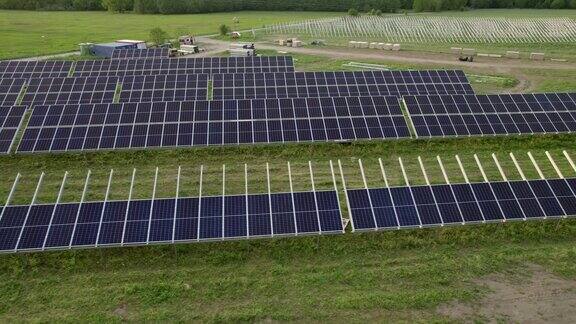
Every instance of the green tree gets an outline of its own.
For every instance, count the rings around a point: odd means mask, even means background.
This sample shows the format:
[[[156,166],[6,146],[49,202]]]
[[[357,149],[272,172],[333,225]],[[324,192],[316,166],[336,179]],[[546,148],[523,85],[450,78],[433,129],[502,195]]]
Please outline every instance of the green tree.
[[[576,0],[571,0],[569,6],[571,9],[576,9]]]
[[[230,27],[224,24],[221,24],[219,27],[219,31],[220,35],[224,36],[228,34],[230,31]]]
[[[132,11],[134,5],[133,0],[102,0],[102,6],[109,11],[114,12],[118,12],[122,13],[128,11]]]
[[[359,15],[359,13],[357,9],[353,8],[352,8],[348,10],[348,15],[354,17],[360,16]]]
[[[413,3],[413,10],[416,12],[420,12],[424,11],[424,0],[414,0]]]
[[[151,29],[149,36],[150,43],[151,42],[158,46],[163,44],[169,39],[169,35],[165,31],[158,27]]]
[[[554,0],[550,5],[551,8],[554,9],[564,9],[566,7],[566,3],[565,0]]]

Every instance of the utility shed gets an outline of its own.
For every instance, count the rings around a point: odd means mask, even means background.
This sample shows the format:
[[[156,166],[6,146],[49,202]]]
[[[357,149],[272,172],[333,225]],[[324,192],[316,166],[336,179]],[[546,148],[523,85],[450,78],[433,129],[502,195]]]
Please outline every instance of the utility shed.
[[[114,42],[112,43],[94,44],[91,49],[92,54],[96,56],[108,58],[111,58],[112,56],[113,51],[117,49],[133,49],[131,48],[137,49],[137,44],[123,43]]]

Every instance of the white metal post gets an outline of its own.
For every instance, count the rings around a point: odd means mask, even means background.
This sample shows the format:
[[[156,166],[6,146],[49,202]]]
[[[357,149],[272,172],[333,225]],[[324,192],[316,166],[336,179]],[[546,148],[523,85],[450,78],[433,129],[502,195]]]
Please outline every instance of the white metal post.
[[[296,217],[296,210],[294,198],[293,182],[292,180],[291,165],[289,161],[287,163],[289,179],[290,191],[292,204],[293,214],[293,219],[296,235],[299,235],[298,227]]]
[[[352,216],[352,212],[346,185],[345,176],[342,165],[341,160],[338,160],[338,165],[344,191],[345,195],[345,199],[347,204],[347,208],[349,213],[349,216],[353,233],[355,230],[354,219]]]
[[[464,178],[466,183],[468,184],[470,183],[469,179],[462,162],[459,156],[457,155],[455,155],[456,160],[458,164],[462,174]]]
[[[393,209],[397,223],[397,229],[400,229],[401,227],[395,204],[387,178],[386,173],[383,162],[381,158],[379,158],[379,163],[382,175],[385,185],[388,190],[389,197],[392,204]]]
[[[485,182],[489,182],[489,180],[480,161],[480,160],[477,155],[478,154],[474,154],[474,158],[479,169],[482,175]]]
[[[340,206],[340,199],[339,197],[337,184],[336,177],[334,169],[333,161],[331,160],[329,161],[330,165],[330,168],[335,191],[337,199],[338,206]],[[343,234],[345,232],[345,228],[347,225],[342,218],[342,214],[341,213],[341,218],[343,225],[342,230]]]
[[[88,170],[81,198],[80,204],[79,204],[74,224],[73,230],[71,235],[69,244],[69,248],[72,248],[73,243],[76,230],[78,221],[82,207],[82,206],[84,202],[91,174],[91,170]]]
[[[223,240],[225,236],[225,230],[226,210],[225,212],[226,206],[225,202],[226,198],[226,168],[225,164],[223,164],[222,169],[222,216],[221,235]]]
[[[27,224],[28,219],[32,208],[35,204],[37,197],[39,191],[45,174],[43,171],[41,174],[38,182],[31,202],[29,206],[20,231],[16,244],[14,248],[14,252],[16,252],[20,243],[24,230]]]
[[[576,165],[575,163],[570,156],[567,151],[564,150],[563,153],[566,158],[574,171],[575,173],[576,171]]]
[[[551,155],[548,151],[545,151],[545,153],[551,164],[555,170],[559,177],[559,178],[564,179],[566,179],[565,178],[555,161]]]
[[[248,169],[247,164],[244,165],[245,185],[245,201],[246,221],[246,230],[247,236],[249,239],[250,235],[249,216],[249,201],[248,194],[249,196],[248,181]]]
[[[417,207],[416,204],[410,183],[401,157],[398,158],[398,159],[401,169],[406,185],[409,189],[410,194],[413,202],[414,202],[414,205],[419,222],[419,227],[422,228],[423,226],[419,212]]]
[[[147,233],[147,237],[146,244],[149,244],[150,240],[150,236],[152,224],[152,219],[156,197],[157,183],[159,169],[160,168],[156,167],[155,172],[153,190],[152,194],[152,198],[149,216],[149,221]]]
[[[527,181],[527,179],[517,160],[515,156],[511,151],[509,154],[513,162],[519,173],[521,177],[524,181]]]
[[[500,164],[498,159],[497,158],[497,157],[493,152],[492,157],[497,167],[504,181],[508,181],[508,180]]]
[[[365,189],[367,194],[371,212],[372,213],[372,217],[375,225],[375,229],[378,229],[378,225],[377,220],[375,214],[374,208],[371,197],[369,188],[368,187],[367,181],[364,170],[364,169],[361,158],[358,161]]]
[[[201,230],[200,232],[201,220],[201,215],[202,199],[202,195],[203,175],[204,167],[202,164],[200,168],[199,193],[198,204],[197,233],[197,241],[200,241],[200,236]]]
[[[271,236],[274,237],[274,226],[272,210],[271,188],[270,173],[269,164],[267,161],[266,165],[267,183],[268,198],[269,208],[270,219],[271,229]]]
[[[20,173],[18,173],[14,181],[8,196],[5,203],[4,207],[2,210],[0,214],[0,220],[2,219],[5,211],[9,205],[12,199],[17,185],[21,176]]]
[[[313,162],[309,161],[309,168],[311,181],[315,204],[317,219],[318,229],[320,234],[322,234],[322,228],[320,218],[318,203],[315,185],[313,170],[312,163]]]
[[[109,175],[108,182],[105,197],[101,214],[98,230],[95,245],[97,248],[99,244],[99,239],[101,231],[103,220],[104,215],[106,208],[107,203],[109,198],[109,194],[113,177],[113,170],[112,168]]]
[[[122,234],[121,245],[122,247],[124,245],[125,235],[128,219],[132,197],[134,184],[136,174],[136,170],[134,167],[131,179],[131,183],[130,187],[128,200],[124,223],[123,226],[123,230]]]
[[[66,171],[63,177],[63,179],[59,190],[57,199],[53,209],[51,215],[47,230],[44,239],[42,247],[42,250],[45,250],[45,248],[47,241],[52,225],[55,214],[59,204],[61,200],[61,196],[62,196],[65,185],[68,175],[68,171]]]
[[[172,243],[176,242],[175,241],[176,227],[177,214],[178,210],[179,194],[180,190],[181,170],[181,166],[179,166],[178,169],[177,180],[176,187],[174,215],[172,231]]]

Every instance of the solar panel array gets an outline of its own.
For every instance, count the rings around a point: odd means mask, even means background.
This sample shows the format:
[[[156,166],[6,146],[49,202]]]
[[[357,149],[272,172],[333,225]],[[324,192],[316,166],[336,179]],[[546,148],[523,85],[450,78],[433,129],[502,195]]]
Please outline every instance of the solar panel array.
[[[93,202],[78,204],[38,205],[0,207],[0,252],[16,252],[41,250],[154,244],[255,238],[259,237],[288,236],[310,234],[331,234],[343,233],[341,215],[336,191],[307,192],[169,199]]]
[[[393,95],[398,96],[424,94],[475,94],[466,77],[462,71],[450,71],[432,70],[430,71],[369,71],[347,72],[306,72],[270,73],[216,74],[212,76],[213,82],[213,99],[286,98],[356,96],[376,96]]]
[[[208,75],[204,74],[193,74],[189,75],[166,75],[144,76],[127,76],[122,79],[122,90],[120,94],[119,102],[152,102],[175,101],[206,100],[208,95]]]
[[[564,179],[456,184],[352,190],[347,191],[353,225],[356,231],[379,230],[489,222],[498,222],[510,220],[520,220],[576,216],[576,178]]]
[[[0,61],[0,78],[43,78],[66,77],[69,73],[72,66],[72,61]]]
[[[114,60],[86,61],[81,61],[77,62],[73,76],[120,76],[174,74],[203,74],[226,73],[253,73],[276,72],[290,72],[294,71],[294,65],[291,57],[276,56],[278,57],[234,57],[228,58],[224,57],[190,58],[157,58]]]
[[[115,77],[67,77],[65,78],[39,78],[30,80],[25,94],[22,103],[28,105],[34,106],[39,105],[64,104],[103,103],[111,103],[113,102],[116,89],[119,79]]]
[[[164,58],[168,58],[169,54],[169,49],[165,48],[151,48],[147,49],[117,49],[113,51],[111,59],[126,59],[147,58],[155,57]]]
[[[0,106],[11,106],[16,104],[20,93],[25,84],[26,79],[0,79]]]
[[[403,97],[418,137],[455,136],[555,133],[572,132],[576,131],[576,93],[549,93],[545,94],[482,95],[444,95],[410,96]]]
[[[0,154],[5,154],[9,152],[14,142],[17,133],[22,123],[27,107],[23,106],[10,106],[12,107],[4,106],[5,107],[0,106]]]
[[[271,99],[212,101],[140,103],[97,105],[35,107],[19,147],[20,152],[61,151],[158,147],[174,147],[209,146],[270,143],[303,142],[408,138],[410,134],[398,101],[395,97],[348,97],[344,98]]]

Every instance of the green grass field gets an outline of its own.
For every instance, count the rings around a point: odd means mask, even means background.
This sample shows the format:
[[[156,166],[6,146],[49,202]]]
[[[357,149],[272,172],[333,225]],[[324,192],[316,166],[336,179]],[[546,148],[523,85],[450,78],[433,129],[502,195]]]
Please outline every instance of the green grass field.
[[[132,321],[262,322],[279,321],[318,322],[455,322],[436,312],[437,306],[452,302],[475,303],[490,292],[474,281],[487,275],[500,273],[519,281],[529,276],[526,265],[539,264],[546,270],[569,280],[576,280],[576,219],[567,219],[458,227],[329,236],[89,250],[0,256],[0,322],[109,322]],[[483,181],[472,155],[477,153],[490,180],[502,179],[490,154],[496,153],[508,179],[522,178],[508,154],[514,153],[527,178],[536,179],[539,175],[526,153],[532,152],[546,178],[559,177],[544,153],[549,150],[565,177],[576,177],[576,172],[563,157],[564,149],[576,160],[576,144],[574,135],[533,136],[360,142],[349,144],[326,143],[293,145],[248,146],[219,148],[21,155],[0,156],[0,201],[5,201],[17,172],[22,176],[11,204],[29,204],[41,172],[46,174],[37,199],[39,203],[54,203],[65,171],[69,172],[61,202],[80,201],[87,170],[93,171],[86,195],[87,201],[104,200],[110,169],[115,171],[109,199],[127,199],[133,168],[137,169],[133,198],[151,198],[155,168],[160,168],[156,197],[174,197],[178,166],[182,171],[180,196],[198,196],[199,166],[204,165],[203,195],[217,195],[222,193],[222,164],[226,165],[226,194],[244,193],[244,163],[249,166],[249,193],[267,192],[266,163],[270,166],[272,192],[289,191],[287,161],[291,161],[294,190],[311,190],[308,162],[312,160],[316,189],[333,189],[330,162],[341,161],[348,189],[364,187],[357,160],[362,159],[369,187],[384,186],[378,163],[382,159],[391,186],[405,184],[397,158],[403,158],[410,184],[423,184],[425,180],[417,159],[422,157],[431,184],[446,183],[436,157],[440,155],[451,183],[463,182],[464,178],[454,156],[460,155],[470,181]],[[172,32],[212,33],[220,23],[239,15],[245,28],[283,19],[306,19],[301,13],[239,13],[186,16],[146,16],[85,13],[0,12],[0,37],[17,45],[1,51],[0,57],[45,54],[75,49],[73,44],[95,38],[101,40],[145,37],[149,28],[159,25]],[[576,70],[555,71],[534,68],[520,71],[540,91],[564,91],[576,89]],[[484,93],[506,91],[518,83],[514,75],[490,75],[471,67],[466,70],[476,91]],[[305,71],[344,70],[349,60],[295,54],[296,69]],[[24,40],[27,32],[39,38],[47,27],[55,36],[39,48]],[[438,66],[400,65],[378,60],[365,62],[387,65],[391,68],[448,68]],[[340,174],[336,167],[336,180],[345,217],[347,211]],[[470,322],[485,322],[487,318],[473,317]],[[56,27],[56,18],[66,22],[64,27]],[[22,32],[14,28],[26,21]]]
[[[243,30],[262,27],[274,23],[292,20],[296,18],[305,19],[339,15],[339,13],[291,12],[239,12],[208,14],[182,15],[152,15],[116,14],[105,12],[54,12],[10,11],[0,10],[0,42],[4,45],[0,50],[0,59],[35,56],[78,50],[78,44],[84,42],[109,42],[121,39],[147,39],[151,28],[160,27],[166,31],[172,36],[177,36],[185,34],[200,35],[209,35],[218,33],[218,25],[226,24],[237,30]],[[233,25],[233,17],[239,17],[239,24]]]

